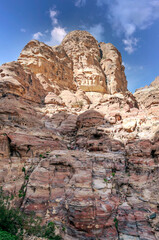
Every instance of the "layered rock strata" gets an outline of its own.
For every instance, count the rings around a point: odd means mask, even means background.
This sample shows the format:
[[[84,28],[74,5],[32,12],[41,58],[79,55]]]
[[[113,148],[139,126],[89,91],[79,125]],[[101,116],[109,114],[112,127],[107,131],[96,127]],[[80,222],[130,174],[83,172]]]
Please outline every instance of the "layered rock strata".
[[[159,187],[158,183],[159,165],[159,123],[158,78],[148,87],[136,91],[134,96],[128,91],[120,54],[112,44],[98,43],[91,34],[81,31],[75,31],[67,35],[59,47],[51,47],[34,40],[28,43],[20,55],[18,61],[4,64],[0,68],[0,184],[6,193],[12,193],[15,197],[12,203],[28,213],[33,210],[38,216],[42,217],[44,222],[55,221],[64,240],[118,240],[159,240]]]

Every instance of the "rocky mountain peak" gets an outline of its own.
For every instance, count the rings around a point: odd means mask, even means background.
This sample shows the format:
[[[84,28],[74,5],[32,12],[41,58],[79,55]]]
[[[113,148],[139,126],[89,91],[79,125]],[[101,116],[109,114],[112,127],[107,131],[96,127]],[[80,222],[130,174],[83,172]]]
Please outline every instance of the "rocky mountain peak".
[[[34,211],[36,215],[42,217],[44,223],[52,221],[56,223],[57,229],[64,240],[129,240],[159,240],[159,187],[158,180],[159,158],[159,80],[158,76],[151,85],[137,90],[134,95],[127,90],[127,84],[120,52],[110,43],[98,43],[92,35],[85,31],[73,31],[68,34],[59,46],[50,46],[36,40],[32,40],[24,47],[17,61],[3,64],[0,68],[0,184],[5,192],[10,193],[15,196],[12,201],[12,205],[20,208],[27,213]]]
[[[57,89],[60,87],[68,88],[73,90],[80,89],[86,92],[96,92],[113,94],[119,92],[127,92],[127,83],[122,64],[121,56],[118,50],[111,44],[100,43],[100,46],[96,40],[88,31],[72,31],[64,38],[60,46],[52,47],[48,46],[45,44],[36,40],[31,40],[23,49],[17,61],[26,68],[27,67],[35,74],[37,75],[44,87],[53,91],[53,87]],[[50,85],[48,82],[49,79]]]
[[[150,84],[150,88],[151,87],[159,88],[159,76],[157,76],[154,81]]]
[[[108,44],[102,43],[99,45],[96,39],[89,33],[85,31],[73,31],[66,36],[62,42],[62,46],[63,46],[68,56],[72,59],[73,63],[73,67],[74,79],[79,87],[84,91],[93,92],[99,92],[108,93],[112,94],[118,92],[123,92],[127,91],[127,83],[126,78],[124,72],[124,67],[122,64],[121,56],[117,49],[113,45],[109,43]]]

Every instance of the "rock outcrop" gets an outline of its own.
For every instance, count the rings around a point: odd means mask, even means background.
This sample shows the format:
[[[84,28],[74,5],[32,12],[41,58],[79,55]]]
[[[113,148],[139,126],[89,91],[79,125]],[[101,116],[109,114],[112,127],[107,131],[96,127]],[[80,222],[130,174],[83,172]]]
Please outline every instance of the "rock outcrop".
[[[60,46],[50,47],[35,40],[30,41],[22,51],[18,61],[4,64],[0,68],[0,184],[7,193],[12,193],[15,197],[11,203],[26,212],[34,211],[45,222],[54,221],[58,227],[63,239],[68,240],[118,240],[159,240],[159,187],[158,183],[159,165],[159,91],[158,78],[148,87],[137,90],[133,96],[127,89],[127,82],[125,76],[120,53],[112,44],[98,43],[90,33],[83,31],[73,31],[66,36]]]
[[[136,90],[134,94],[135,97],[141,106],[142,107],[151,108],[152,106],[155,107],[156,105],[156,109],[157,111],[157,107],[159,103],[159,77],[155,77],[157,78],[149,85],[151,86],[146,86],[142,88]]]
[[[77,84],[83,91],[96,92],[103,92],[101,93],[107,92],[106,83],[106,78],[104,73],[101,68],[99,60],[100,60],[100,50],[98,46],[98,43],[93,36],[89,33],[85,31],[73,31],[66,36],[62,42],[62,46],[63,46],[68,56],[72,59],[73,63],[73,66],[74,80]]]
[[[123,92],[127,91],[127,82],[126,77],[124,72],[125,68],[122,64],[122,60],[121,55],[117,49],[110,43],[100,43],[100,47],[102,56],[100,64],[106,76],[106,78],[108,93],[113,94],[119,92]]]
[[[62,47],[50,47],[43,43],[36,40],[32,40],[25,46],[20,55],[18,59],[18,62],[22,65],[24,69],[29,69],[35,74],[36,74],[44,88],[48,91],[53,91],[56,85],[63,88],[61,89],[68,88],[74,90],[76,89],[73,79],[72,65],[72,61],[70,60],[66,54],[66,53]]]

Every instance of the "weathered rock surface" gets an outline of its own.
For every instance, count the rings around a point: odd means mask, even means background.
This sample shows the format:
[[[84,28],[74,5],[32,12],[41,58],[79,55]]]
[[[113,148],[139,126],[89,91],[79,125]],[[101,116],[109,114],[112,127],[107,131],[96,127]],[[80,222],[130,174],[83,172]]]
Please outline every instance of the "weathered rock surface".
[[[156,111],[159,103],[159,77],[156,77],[156,78],[150,85],[140,89],[137,89],[134,94],[135,97],[141,106],[141,107],[149,109],[150,108],[155,111],[155,115],[158,111]]]
[[[126,77],[124,72],[125,68],[122,64],[122,60],[120,52],[110,43],[100,43],[100,47],[102,55],[101,61],[100,63],[103,70],[106,76],[107,88],[109,93],[112,94],[119,92],[123,92],[127,91],[127,82]]]
[[[6,192],[14,194],[13,204],[27,212],[34,211],[37,215],[42,217],[44,222],[54,221],[59,228],[63,239],[68,240],[123,240],[159,240],[159,186],[158,182],[159,170],[159,91],[158,78],[148,87],[137,90],[133,96],[128,89],[120,54],[112,44],[98,43],[91,34],[84,31],[75,31],[67,35],[59,47],[51,47],[34,40],[29,42],[23,50],[17,62],[3,64],[0,68],[0,184]]]
[[[74,80],[81,89],[85,91],[94,92],[107,92],[106,85],[106,78],[104,72],[103,72],[99,62],[100,56],[100,51],[98,45],[98,43],[93,36],[89,33],[85,31],[73,31],[66,36],[62,42],[62,46],[63,46],[68,56],[72,59],[73,63],[73,66]]]
[[[32,40],[25,46],[20,55],[18,59],[18,61],[24,68],[28,68],[35,74],[36,74],[41,81],[41,83],[45,89],[52,92],[56,84],[63,89],[67,87],[69,87],[69,89],[76,89],[75,85],[73,81],[72,62],[68,57],[65,52],[63,48],[59,46],[59,47],[54,48],[50,47],[43,43],[36,40]]]
[[[45,94],[45,92],[39,80],[34,73],[29,70],[31,69],[25,69],[17,62],[10,62],[12,63],[7,63],[2,65],[0,68],[0,97],[4,97],[9,94],[20,96],[24,98],[25,99],[39,103],[43,101]]]

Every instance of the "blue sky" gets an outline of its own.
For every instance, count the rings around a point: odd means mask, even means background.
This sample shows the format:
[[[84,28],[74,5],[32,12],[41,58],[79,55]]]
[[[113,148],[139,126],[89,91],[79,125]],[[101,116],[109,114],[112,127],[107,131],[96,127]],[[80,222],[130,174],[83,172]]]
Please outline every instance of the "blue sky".
[[[59,44],[65,35],[70,31],[79,29],[91,32],[98,41],[110,42],[116,46],[121,53],[123,61],[128,82],[128,89],[133,92],[138,88],[148,85],[159,75],[159,0],[1,0],[0,9],[0,64],[11,61],[16,60],[24,46],[32,39],[37,39],[51,45],[55,45]]]

